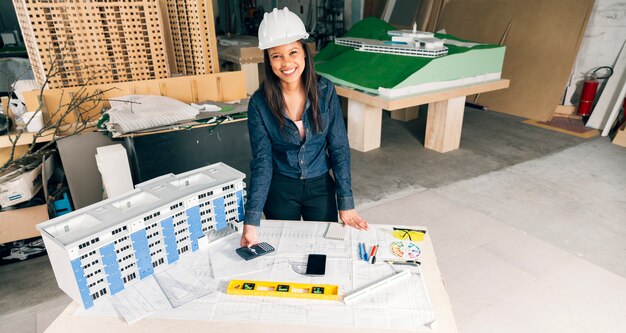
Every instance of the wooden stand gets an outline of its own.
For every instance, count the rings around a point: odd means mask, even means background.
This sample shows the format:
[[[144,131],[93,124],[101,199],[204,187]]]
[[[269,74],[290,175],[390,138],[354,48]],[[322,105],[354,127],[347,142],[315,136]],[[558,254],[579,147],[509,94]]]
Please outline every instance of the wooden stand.
[[[245,76],[246,94],[251,95],[259,88],[260,83],[258,71],[258,63],[249,63],[247,64],[241,64],[241,70]]]
[[[417,118],[417,109],[419,105],[428,104],[429,106],[425,139],[425,147],[443,153],[459,148],[466,96],[505,88],[509,87],[509,80],[503,79],[494,81],[447,89],[440,91],[402,97],[395,99],[387,99],[340,86],[336,86],[337,95],[348,98],[348,135],[351,148],[359,151],[366,152],[380,147],[382,116],[382,109],[392,112],[392,118],[405,121]],[[398,116],[393,114],[399,112]]]
[[[348,102],[348,136],[351,148],[365,152],[379,147],[381,139],[382,113],[382,109],[366,104],[360,102],[355,100],[349,99]]]
[[[457,149],[459,148],[466,96],[463,96],[437,102],[429,103],[425,140],[425,147],[442,153]]]
[[[626,147],[626,127],[622,127],[620,130],[619,128],[612,142],[614,144],[619,145],[623,147]]]
[[[258,48],[258,39],[253,36],[243,36],[230,36],[232,37],[221,36],[217,37],[224,43],[218,43],[218,58],[222,61],[227,61],[240,66],[241,70],[245,75],[246,85],[246,93],[251,96],[259,87],[260,82],[258,70],[258,64],[263,63],[264,59],[263,51]]]
[[[399,120],[405,122],[416,119],[419,117],[419,106],[416,106],[404,109],[395,111],[396,112],[391,112],[391,118],[395,120]]]

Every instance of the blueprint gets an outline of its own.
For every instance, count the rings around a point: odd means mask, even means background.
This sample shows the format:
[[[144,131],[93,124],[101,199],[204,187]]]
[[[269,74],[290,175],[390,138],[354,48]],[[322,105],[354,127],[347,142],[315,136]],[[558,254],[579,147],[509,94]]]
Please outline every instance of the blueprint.
[[[203,283],[203,282],[180,265],[176,265],[165,271],[154,274],[154,277],[173,308],[177,308],[200,297],[207,295],[215,290]]]
[[[208,247],[181,258],[178,265],[191,276],[186,276],[184,282],[174,282],[171,278],[166,281],[171,286],[182,284],[186,288],[174,287],[174,294],[185,300],[176,306],[170,305],[164,309],[150,309],[148,317],[193,320],[247,321],[252,322],[379,328],[390,329],[428,329],[436,320],[418,267],[406,266],[392,266],[385,263],[384,259],[396,259],[389,245],[398,240],[392,238],[392,226],[373,226],[368,232],[349,229],[345,240],[334,240],[323,238],[327,228],[327,223],[287,222],[264,222],[258,233],[259,240],[267,242],[277,248],[274,253],[246,262],[234,253],[239,244],[240,233],[232,234],[211,243]],[[411,269],[411,275],[362,298],[350,305],[337,301],[227,295],[225,290],[229,280],[240,279],[339,285],[340,296],[347,295],[354,291],[393,275],[404,269]],[[312,253],[327,254],[326,271],[325,276],[307,276],[302,274],[302,267],[306,265],[307,256]],[[375,243],[380,246],[375,265],[359,259],[358,242],[365,242],[370,250]],[[113,315],[110,307],[101,304],[93,310],[79,310],[76,314],[89,315],[95,311],[102,315]],[[168,277],[176,277],[176,271],[168,273]],[[171,294],[168,300],[172,303]]]
[[[121,317],[129,324],[133,324],[139,320],[159,311],[171,309],[171,306],[166,296],[153,276],[149,276],[140,282],[125,289],[116,294],[102,300],[87,310],[79,307],[72,315],[76,316],[103,317]]]
[[[127,288],[98,303],[88,310],[78,308],[73,315],[86,316],[116,316],[120,315],[130,324],[150,315],[160,316],[162,314],[182,306],[196,299],[216,292],[221,287],[221,283],[211,277],[207,278],[207,273],[210,274],[210,266],[203,266],[204,258],[208,256],[204,255],[189,256],[182,260],[172,265],[165,270],[145,278],[138,283]]]

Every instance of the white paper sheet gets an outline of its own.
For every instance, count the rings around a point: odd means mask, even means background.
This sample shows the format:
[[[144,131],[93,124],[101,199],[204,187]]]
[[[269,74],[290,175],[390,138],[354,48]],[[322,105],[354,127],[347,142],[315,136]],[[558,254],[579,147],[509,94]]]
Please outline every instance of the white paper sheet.
[[[192,119],[198,115],[198,111],[187,104],[166,96],[144,95],[131,95],[118,97],[109,100],[112,108],[105,113],[109,115],[111,125],[117,125],[122,133],[126,133],[151,128],[173,124],[183,121]]]
[[[128,323],[131,324],[157,311],[171,308],[170,304],[166,296],[163,292],[154,278],[150,276],[138,283],[124,289],[111,297],[112,304]]]
[[[215,291],[215,289],[211,288],[203,283],[203,282],[188,271],[182,265],[174,265],[167,270],[154,274],[154,276],[157,282],[166,296],[172,307],[176,308]]]
[[[148,277],[138,283],[123,290],[105,300],[99,301],[94,307],[87,310],[78,308],[73,314],[79,316],[121,316],[130,324],[148,316],[162,317],[165,312],[169,316],[176,316],[177,312],[183,314],[188,310],[183,307],[196,299],[209,296],[217,291],[226,289],[219,282],[209,277],[206,284],[201,280],[204,276],[198,277],[188,270],[182,261],[164,271]],[[204,260],[209,255],[205,253],[187,260],[186,265]],[[216,296],[213,296],[211,303],[215,303]],[[201,267],[198,272],[205,273]]]

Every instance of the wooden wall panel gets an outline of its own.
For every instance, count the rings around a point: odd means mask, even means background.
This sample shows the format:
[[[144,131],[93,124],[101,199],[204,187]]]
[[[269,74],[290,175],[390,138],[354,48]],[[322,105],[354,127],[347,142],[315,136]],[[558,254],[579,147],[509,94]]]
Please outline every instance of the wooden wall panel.
[[[507,48],[505,57],[502,77],[512,80],[509,89],[488,93],[481,96],[479,102],[494,110],[546,122],[560,103],[576,57],[593,5],[594,0],[528,0],[524,1],[508,0],[458,0],[447,2],[439,26],[451,34],[466,39],[497,44],[510,21],[511,27],[504,44]]]
[[[158,95],[167,96],[186,103],[195,103],[207,100],[220,101],[229,101],[238,100],[246,97],[244,72],[238,71],[213,74],[190,76],[186,76],[156,80],[125,82],[121,83],[97,85],[83,87],[76,87],[44,90],[43,94],[44,106],[44,117],[58,119],[58,115],[53,117],[55,110],[61,110],[61,114],[72,95],[86,96],[97,91],[106,91],[102,97],[106,100],[98,105],[86,103],[85,108],[95,107],[89,114],[90,118],[98,118],[102,108],[109,106],[106,99],[133,94]],[[32,91],[24,94],[27,110],[34,111],[38,108],[39,91]],[[75,121],[76,117],[68,117],[65,122],[70,123]]]

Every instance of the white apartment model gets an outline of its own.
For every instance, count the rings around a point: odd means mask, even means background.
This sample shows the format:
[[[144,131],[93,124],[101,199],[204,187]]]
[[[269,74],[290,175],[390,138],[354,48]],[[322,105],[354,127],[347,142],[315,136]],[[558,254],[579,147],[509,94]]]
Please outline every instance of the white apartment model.
[[[448,53],[448,48],[444,45],[444,41],[435,37],[433,33],[417,31],[415,24],[412,30],[400,30],[388,31],[388,34],[392,37],[392,41],[383,41],[371,39],[346,37],[344,38],[336,38],[335,42],[339,45],[354,47],[358,51],[378,53],[383,53],[410,56],[428,57],[431,58],[443,56]]]
[[[42,235],[59,287],[84,308],[90,308],[99,297],[108,294],[112,295],[177,261],[185,253],[198,250],[207,240],[207,234],[212,230],[221,230],[228,227],[238,230],[244,218],[245,175],[223,163],[218,163],[178,175],[168,174],[137,185],[135,189],[119,197],[111,198],[37,225]]]

